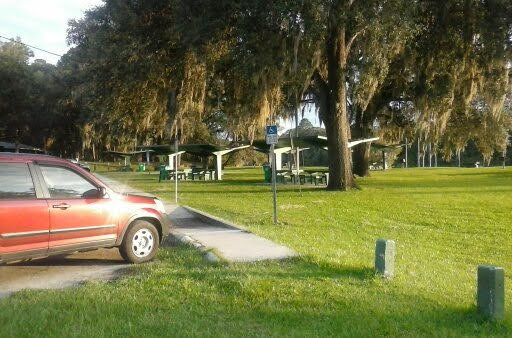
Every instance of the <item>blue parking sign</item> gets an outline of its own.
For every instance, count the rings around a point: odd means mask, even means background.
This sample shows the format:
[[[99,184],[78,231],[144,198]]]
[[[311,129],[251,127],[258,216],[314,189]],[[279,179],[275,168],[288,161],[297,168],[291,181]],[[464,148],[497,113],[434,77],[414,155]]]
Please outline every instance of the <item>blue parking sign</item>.
[[[277,126],[275,125],[269,125],[267,126],[266,127],[266,133],[267,135],[271,135],[273,134],[277,135]]]
[[[277,126],[275,125],[270,125],[266,126],[266,143],[269,144],[277,144],[278,142]]]

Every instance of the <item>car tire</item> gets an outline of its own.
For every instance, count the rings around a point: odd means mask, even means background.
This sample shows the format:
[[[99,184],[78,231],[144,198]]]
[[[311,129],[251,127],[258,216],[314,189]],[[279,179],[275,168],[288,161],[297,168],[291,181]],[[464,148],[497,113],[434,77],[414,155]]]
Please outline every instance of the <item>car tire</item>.
[[[158,251],[159,245],[159,235],[157,230],[154,225],[149,222],[141,220],[133,222],[133,223],[125,234],[121,245],[119,249],[121,255],[127,262],[135,264],[143,263],[152,260]]]

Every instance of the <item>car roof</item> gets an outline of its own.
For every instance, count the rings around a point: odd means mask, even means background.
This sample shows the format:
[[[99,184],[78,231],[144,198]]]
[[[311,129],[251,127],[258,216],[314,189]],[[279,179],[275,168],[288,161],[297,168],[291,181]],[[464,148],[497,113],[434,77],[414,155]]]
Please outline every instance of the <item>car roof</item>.
[[[72,163],[68,159],[64,159],[57,157],[49,155],[26,153],[16,153],[0,152],[0,163],[5,162],[18,162],[22,163],[31,162],[35,162],[40,161],[58,163],[63,164],[69,167],[73,167],[79,170],[86,177],[96,182],[108,187],[108,185],[94,175],[84,169],[79,165]]]
[[[61,158],[49,155],[40,154],[24,153],[18,153],[0,152],[0,162],[10,161],[17,162],[21,162],[42,161],[40,160],[62,163],[69,163],[69,161]]]

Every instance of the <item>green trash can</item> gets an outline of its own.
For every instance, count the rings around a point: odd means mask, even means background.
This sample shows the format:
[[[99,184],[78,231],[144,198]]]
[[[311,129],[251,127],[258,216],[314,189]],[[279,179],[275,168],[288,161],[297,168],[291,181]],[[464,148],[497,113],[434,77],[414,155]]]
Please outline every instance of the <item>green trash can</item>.
[[[272,173],[271,166],[267,164],[265,164],[264,166],[263,164],[264,178],[264,182],[266,183],[270,183],[272,180]]]
[[[136,171],[140,172],[144,172],[145,170],[145,164],[143,163],[139,163],[138,168],[138,170]]]
[[[163,180],[167,180],[169,179],[168,172],[165,165],[161,165],[160,168],[159,178],[159,182],[161,182]]]

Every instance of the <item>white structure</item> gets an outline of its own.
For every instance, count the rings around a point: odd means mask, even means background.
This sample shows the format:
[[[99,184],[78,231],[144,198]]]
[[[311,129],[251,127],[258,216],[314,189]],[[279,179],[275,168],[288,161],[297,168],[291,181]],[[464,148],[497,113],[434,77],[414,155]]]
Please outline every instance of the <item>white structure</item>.
[[[275,156],[276,166],[275,165],[276,170],[282,170],[282,154],[290,151],[293,149],[290,147],[284,147],[280,148],[275,148],[274,151]],[[270,158],[269,163],[271,163],[272,159],[271,160]],[[270,152],[269,155],[270,157]]]
[[[174,164],[175,162],[175,157],[181,154],[185,153],[185,151],[178,151],[180,152],[173,153],[168,155],[169,160],[168,163],[168,169],[170,170],[174,170],[175,168]]]
[[[283,148],[278,148],[274,149],[275,156],[276,162],[276,170],[282,170],[282,154],[287,153],[293,154],[297,156],[297,161],[295,170],[299,171],[300,159],[300,153],[305,150],[307,150],[310,148],[299,148],[285,147],[281,147]],[[271,160],[269,156],[269,162],[270,164]],[[269,155],[270,156],[270,152]]]
[[[243,145],[245,146],[241,146],[233,148],[223,150],[214,152],[212,154],[216,156],[215,166],[216,172],[216,180],[222,180],[222,156],[231,152],[239,150],[250,147],[249,145]]]
[[[364,139],[352,141],[348,143],[348,148],[352,148],[354,146],[358,144],[379,140],[379,137],[373,137],[375,138]],[[327,137],[323,136],[318,136],[319,139],[322,139],[327,140]],[[327,146],[322,149],[327,150]]]

